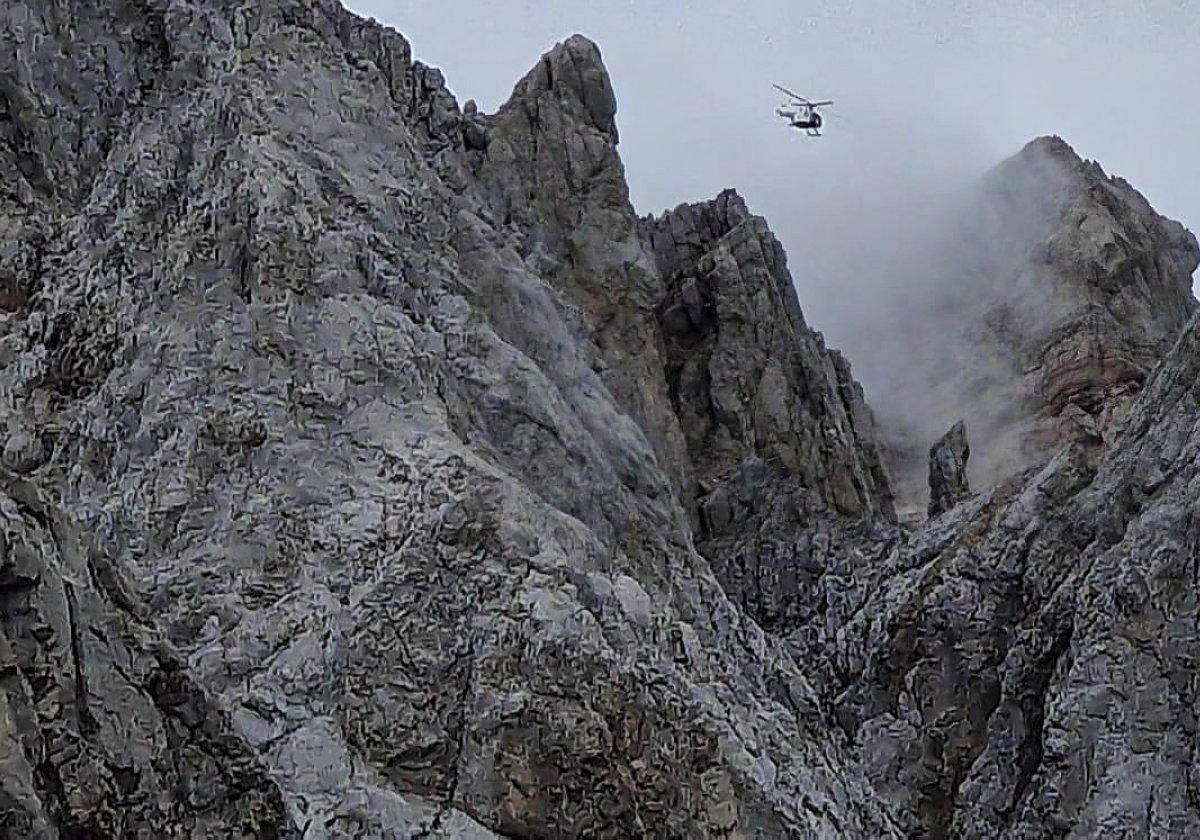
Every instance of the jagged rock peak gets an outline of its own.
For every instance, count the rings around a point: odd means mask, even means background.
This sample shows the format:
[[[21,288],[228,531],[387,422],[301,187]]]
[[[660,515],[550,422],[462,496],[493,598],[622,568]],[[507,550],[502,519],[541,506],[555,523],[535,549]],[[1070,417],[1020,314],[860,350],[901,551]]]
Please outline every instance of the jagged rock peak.
[[[929,488],[930,492],[929,515],[935,516],[953,507],[971,494],[966,471],[970,450],[964,421],[958,420],[931,448],[929,454]]]
[[[1081,163],[1082,160],[1074,148],[1061,137],[1057,135],[1043,135],[1029,141],[1018,154],[1044,154],[1059,158],[1067,162],[1076,163]]]
[[[1182,225],[1157,213],[1143,195],[1122,179],[1109,177],[1096,162],[1084,161],[1061,138],[1049,137],[1032,141],[1021,152],[997,168],[992,181],[994,197],[1010,216],[1036,213],[1039,206],[1052,208],[1047,232],[1036,240],[1018,277],[1015,298],[1002,305],[1009,325],[998,337],[1018,347],[1036,412],[1047,419],[1083,412],[1094,416],[1110,441],[1132,394],[1139,389],[1150,371],[1175,340],[1197,306],[1192,290],[1192,274],[1200,263],[1200,243]],[[1062,440],[1061,428],[1051,439]]]
[[[1074,176],[1074,185],[1078,186],[1079,180],[1089,178],[1108,179],[1103,167],[1096,161],[1083,158],[1066,140],[1057,135],[1044,135],[1027,142],[1017,153],[1001,163],[994,172],[998,174],[1019,169],[1041,173],[1051,178],[1049,192],[1055,193],[1057,198],[1066,201],[1071,187],[1059,181],[1064,174]],[[1049,175],[1048,169],[1056,170],[1055,175]],[[1122,179],[1113,179],[1125,184]]]
[[[964,417],[975,439],[971,481],[981,490],[1026,468],[1045,463],[1064,444],[1082,434],[1108,447],[1115,440],[1130,403],[1198,306],[1192,291],[1193,273],[1200,262],[1200,243],[1180,224],[1157,213],[1140,192],[1077,154],[1062,138],[1042,136],[989,172],[963,209],[949,244],[938,252],[923,294],[914,300],[896,301],[913,318],[929,318],[928,313],[955,313],[934,325],[939,332],[920,339],[918,349],[929,361],[913,375],[901,370],[891,380],[868,383],[888,396],[878,399],[903,497],[911,500],[924,486],[927,445],[956,417]],[[905,426],[907,419],[891,409],[917,388],[939,395],[918,436]]]
[[[658,314],[668,390],[686,442],[690,465],[696,481],[695,523],[698,546],[728,594],[765,628],[776,630],[805,625],[822,615],[826,598],[814,582],[862,537],[867,545],[893,528],[894,511],[889,484],[883,472],[873,417],[845,360],[805,323],[783,249],[765,221],[752,213],[737,192],[728,189],[710,201],[684,204],[659,216],[642,219],[642,236],[652,251],[665,288]]]
[[[880,464],[872,418],[843,358],[826,348],[822,336],[806,325],[783,249],[763,218],[752,214],[736,191],[726,189],[711,201],[681,205],[657,218],[642,219],[642,233],[654,254],[666,288],[659,310],[667,362],[667,379],[699,481],[735,473],[747,457],[760,458],[815,493],[833,509],[843,514],[892,513],[891,495]]]
[[[752,216],[744,199],[735,188],[725,188],[714,198],[707,201],[682,203],[660,215],[659,222],[675,217],[689,216],[700,221],[698,232],[702,232],[706,241],[718,239]]]
[[[0,209],[0,255],[17,249],[25,318],[0,318],[0,428],[10,431],[4,457],[24,471],[48,510],[32,509],[0,470],[0,516],[7,553],[0,560],[0,720],[17,722],[0,736],[0,825],[117,836],[263,836],[454,837],[527,836],[896,836],[891,819],[823,718],[799,665],[728,597],[697,548],[687,515],[689,464],[658,346],[664,282],[631,207],[615,143],[611,90],[593,46],[576,38],[551,51],[496,115],[462,114],[436,71],[413,62],[405,42],[323,2],[238,3],[231,24],[218,2],[175,0],[171,13],[200,15],[188,53],[170,49],[171,75],[122,18],[166,3],[56,3],[55,44],[35,31],[37,73],[18,77],[23,97],[54,100],[44,112],[0,109],[0,163],[11,163],[9,138],[78,130],[91,154],[54,174],[79,184],[54,219]],[[728,353],[754,348],[754,391],[720,380],[714,394],[757,402],[697,406],[748,437],[736,466],[769,458],[783,489],[810,485],[854,511],[873,499],[844,400],[854,388],[813,333],[798,333],[784,314],[782,260],[757,222],[745,222],[712,243],[713,268],[693,275],[715,287]],[[58,53],[93,58],[143,68],[120,83],[150,88],[101,110],[56,91],[56,74],[79,75]],[[41,522],[104,536],[103,551],[87,552]],[[42,21],[39,2],[0,4],[0,20]],[[13,55],[12,28],[0,24],[0,63]],[[158,684],[169,666],[187,679]],[[733,354],[713,370],[735,373]]]
[[[606,134],[616,143],[618,136],[615,120],[616,110],[616,99],[607,70],[603,63],[599,46],[583,35],[575,34],[546,52],[539,62],[514,88],[512,99],[538,98],[547,93],[554,95],[564,107],[579,107],[588,117],[592,125]]]
[[[681,204],[657,217],[645,217],[642,221],[642,233],[654,253],[661,273],[668,282],[682,273],[695,269],[704,257],[714,257],[713,249],[732,236],[724,245],[729,246],[741,241],[754,244],[757,254],[752,254],[744,248],[729,255],[735,259],[748,261],[752,255],[761,260],[766,271],[760,278],[774,281],[778,295],[775,299],[794,329],[807,331],[792,278],[786,267],[786,254],[763,217],[752,214],[742,196],[735,189],[727,188],[712,200]],[[712,266],[704,265],[701,270],[711,272]]]
[[[1149,380],[1124,433],[1106,456],[1080,447],[907,533],[894,525],[869,413],[845,361],[805,324],[779,242],[734,192],[638,221],[615,150],[614,102],[595,45],[573,38],[549,52],[495,116],[459,109],[436,71],[413,62],[405,41],[326,0],[10,3],[0,6],[0,72],[28,62],[38,72],[1,74],[0,163],[25,180],[0,205],[5,315],[0,315],[0,608],[0,825],[17,836],[642,837],[930,837],[1195,835],[1196,576],[1200,328],[1193,326]],[[1027,288],[1083,287],[1083,327],[1104,322],[1089,282],[1131,292],[1106,310],[1120,325],[1143,291],[1171,287],[1195,248],[1138,208],[1123,182],[1088,172],[1036,252]],[[1174,329],[1158,305],[1136,315],[1130,347],[1152,364],[1138,335]],[[1087,353],[1052,358],[1047,369],[1090,372]],[[96,100],[84,92],[96,78],[112,83]]]
[[[1193,318],[1134,402],[1122,436],[1104,456],[1076,445],[1062,450],[1042,469],[1003,485],[929,522],[893,555],[868,570],[863,599],[844,611],[853,618],[836,628],[837,661],[857,663],[834,684],[850,688],[846,695],[834,694],[856,729],[862,757],[880,792],[898,804],[906,836],[964,838],[1131,835],[1186,837],[1200,832],[1200,813],[1190,781],[1197,735],[1187,721],[1199,698],[1193,663],[1200,646],[1196,630],[1195,565],[1200,547],[1194,512],[1200,499],[1200,320]]]

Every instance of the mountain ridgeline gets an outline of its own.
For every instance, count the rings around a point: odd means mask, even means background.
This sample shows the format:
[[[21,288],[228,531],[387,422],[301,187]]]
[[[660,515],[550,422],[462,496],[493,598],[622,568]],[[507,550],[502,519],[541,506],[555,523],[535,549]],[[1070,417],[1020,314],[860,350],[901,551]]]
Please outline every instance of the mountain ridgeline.
[[[958,419],[964,419],[972,439],[971,478],[980,486],[992,485],[1045,460],[1069,437],[1083,435],[1112,443],[1128,407],[1196,309],[1192,276],[1200,260],[1196,239],[1178,223],[1162,217],[1123,179],[1107,176],[1097,163],[1084,161],[1060,138],[1043,136],[991,171],[954,201],[941,241],[916,249],[915,258],[899,259],[894,273],[876,284],[880,301],[875,321],[863,325],[870,342],[856,342],[868,393],[886,429],[889,469],[901,508],[911,508],[924,494],[926,447]]]
[[[993,172],[961,254],[962,272],[988,293],[956,308],[965,333],[988,336],[1006,363],[987,392],[1005,411],[947,401],[967,422],[919,457],[945,431],[877,399],[878,422],[846,360],[806,323],[780,242],[734,191],[645,219],[634,214],[617,146],[616,98],[596,45],[575,35],[543,56],[494,115],[458,102],[399,34],[324,0],[10,0],[0,12],[0,836],[22,837],[897,837],[1187,836],[1200,831],[1194,776],[1200,483],[1200,332],[1187,279],[1199,259],[1195,238],[1055,138],[1042,138]],[[1031,217],[1024,179],[1053,190],[1022,242],[1020,265],[993,266],[989,234]],[[898,518],[893,489],[916,461],[937,483],[929,519]],[[1020,457],[968,481],[971,459],[993,460],[998,440],[1019,440]],[[938,393],[971,394],[973,369],[964,362]]]

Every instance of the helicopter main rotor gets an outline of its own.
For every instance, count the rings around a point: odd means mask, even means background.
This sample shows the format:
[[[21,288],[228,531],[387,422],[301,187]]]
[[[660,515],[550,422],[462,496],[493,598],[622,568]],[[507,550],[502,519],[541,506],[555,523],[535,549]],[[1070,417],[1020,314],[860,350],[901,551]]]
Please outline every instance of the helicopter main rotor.
[[[773,87],[795,100],[797,104],[810,108],[824,107],[833,104],[833,100],[815,101],[811,101],[804,97],[777,84],[773,84]]]

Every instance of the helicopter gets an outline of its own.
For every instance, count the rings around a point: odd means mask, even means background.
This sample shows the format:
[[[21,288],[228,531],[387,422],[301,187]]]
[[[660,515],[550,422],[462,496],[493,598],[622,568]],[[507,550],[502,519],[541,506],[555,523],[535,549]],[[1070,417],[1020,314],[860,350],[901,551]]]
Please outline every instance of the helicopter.
[[[787,95],[790,101],[776,110],[777,115],[786,119],[791,127],[804,131],[807,136],[814,137],[821,136],[820,128],[823,124],[823,117],[816,109],[833,104],[833,100],[817,101],[811,101],[775,83],[773,87]]]

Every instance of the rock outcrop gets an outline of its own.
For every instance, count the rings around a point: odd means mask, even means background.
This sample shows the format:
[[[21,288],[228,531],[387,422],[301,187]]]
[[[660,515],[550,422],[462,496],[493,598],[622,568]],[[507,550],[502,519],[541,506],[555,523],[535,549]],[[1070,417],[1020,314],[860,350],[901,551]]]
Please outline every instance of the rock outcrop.
[[[666,391],[654,308],[663,295],[662,281],[650,255],[642,245],[617,148],[614,93],[596,45],[577,35],[551,50],[516,86],[511,97],[495,115],[480,118],[488,136],[484,149],[467,156],[496,226],[517,228],[521,236],[514,243],[530,269],[551,282],[583,316],[577,340],[597,344],[600,380],[622,407],[645,431],[660,463],[687,504],[691,505],[695,489],[679,424]]]
[[[1121,835],[1188,836],[1200,827],[1192,767],[1198,737],[1191,719],[1197,693],[1194,576],[1200,541],[1193,512],[1200,501],[1197,467],[1200,367],[1200,324],[1195,319],[1134,402],[1123,434],[1108,451],[1097,441],[1072,443],[1041,469],[996,488],[938,518],[868,573],[822,649],[834,657],[828,696],[837,698],[843,725],[855,734],[864,765],[881,793],[894,802],[908,836],[970,838]]]
[[[969,481],[966,473],[970,450],[964,422],[959,420],[931,448],[929,454],[929,482],[930,500],[928,512],[931,517],[950,509],[970,495]]]
[[[645,223],[645,235],[652,248],[667,289],[659,307],[667,382],[697,480],[710,487],[755,458],[809,490],[832,510],[847,516],[892,516],[892,501],[878,453],[872,417],[844,359],[825,347],[822,337],[805,324],[783,250],[761,217],[751,215],[739,195],[729,190],[710,203],[683,206]],[[728,498],[713,498],[711,490],[701,502],[702,532],[718,533],[739,519]]]
[[[1127,406],[1176,339],[1198,305],[1192,293],[1192,275],[1200,263],[1200,248],[1195,237],[1178,223],[1156,214],[1142,195],[1121,178],[1107,176],[1097,163],[1083,160],[1059,137],[1037,139],[991,174],[987,188],[994,212],[1009,217],[1037,217],[1044,206],[1052,208],[1052,233],[1036,243],[1010,288],[986,317],[996,341],[1015,350],[1024,378],[1016,393],[1028,395],[1029,406],[1046,430],[1031,441],[1036,455],[1046,457],[1080,423],[1109,441],[1116,435]],[[1054,190],[1057,204],[1029,189],[1032,181]]]
[[[403,38],[321,0],[8,4],[3,12],[4,52],[26,69],[5,76],[4,153],[23,172],[5,219],[5,253],[17,252],[12,313],[4,322],[0,392],[14,463],[64,526],[97,536],[105,563],[71,565],[69,587],[55,588],[50,550],[23,559],[4,602],[13,726],[2,820],[55,837],[87,825],[101,833],[351,836],[897,836],[894,824],[823,717],[814,691],[791,655],[730,600],[693,544],[696,474],[669,386],[659,317],[667,288],[628,201],[617,155],[611,91],[594,45],[575,37],[548,54],[496,116],[461,112],[436,71],[414,62]],[[797,317],[774,244],[739,283],[764,283],[770,346],[831,379],[807,386],[789,369],[765,378],[759,407],[744,454],[770,457],[825,434],[853,464],[783,462],[826,508],[880,509],[887,489],[847,442],[868,428],[840,407],[854,385]],[[38,656],[67,658],[51,671],[65,702],[49,699]],[[727,238],[730,248],[768,241],[760,221]],[[89,100],[92,76],[114,80]],[[24,628],[27,609],[51,616]],[[79,608],[54,605],[68,590]]]
[[[616,146],[615,98],[596,45],[576,36],[550,50],[494,115],[459,104],[398,33],[359,19],[331,0],[134,0],[59,4],[12,0],[0,15],[0,391],[0,829],[15,836],[512,837],[981,837],[1187,835],[1200,829],[1194,794],[1197,508],[1200,503],[1200,328],[1195,321],[1157,368],[1153,361],[1194,305],[1177,288],[1195,245],[1126,188],[1053,147],[1036,151],[1076,177],[1066,195],[1079,233],[1052,236],[1029,280],[1082,283],[1049,328],[1013,345],[1038,348],[1026,410],[1042,423],[1082,410],[1096,426],[1059,437],[1048,463],[966,496],[964,434],[942,446],[943,513],[914,530],[897,524],[873,418],[847,364],[804,320],[779,243],[734,191],[645,220],[634,216]],[[1105,345],[1095,367],[1086,341],[1047,339],[1062,327]]]
[[[1040,137],[989,173],[963,208],[953,236],[929,258],[928,277],[906,290],[895,317],[905,324],[928,324],[929,331],[909,328],[903,366],[875,366],[895,374],[868,391],[882,404],[882,424],[892,452],[890,465],[903,506],[910,508],[923,489],[926,447],[957,417],[964,416],[976,442],[971,475],[977,485],[991,484],[1046,461],[1067,440],[1085,435],[1110,443],[1119,432],[1127,408],[1196,309],[1192,275],[1200,263],[1200,244],[1179,224],[1156,213],[1143,196],[1121,178],[1108,176],[1097,163],[1084,160],[1059,137]]]
[[[697,544],[727,592],[764,628],[794,627],[822,608],[810,584],[838,556],[865,541],[870,547],[892,537],[894,511],[871,414],[847,364],[804,320],[782,248],[761,217],[753,216],[736,192],[727,191],[711,202],[681,206],[656,219],[643,219],[643,236],[655,255],[666,290],[658,311],[667,385],[686,442],[691,471],[697,487],[694,522]]]

